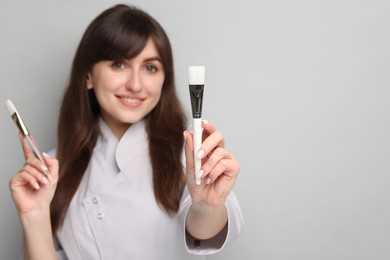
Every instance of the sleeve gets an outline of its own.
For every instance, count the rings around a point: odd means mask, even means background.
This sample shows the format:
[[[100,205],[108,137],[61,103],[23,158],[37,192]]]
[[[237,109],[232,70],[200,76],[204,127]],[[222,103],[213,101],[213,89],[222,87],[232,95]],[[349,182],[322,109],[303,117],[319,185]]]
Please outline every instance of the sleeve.
[[[220,251],[228,244],[232,241],[239,235],[244,223],[241,209],[238,200],[233,192],[230,193],[225,203],[228,211],[228,222],[224,229],[218,234],[214,237],[210,239],[206,240],[198,240],[194,239],[191,235],[186,232],[185,223],[187,213],[192,201],[188,190],[186,186],[183,195],[178,213],[180,224],[183,229],[184,239],[186,250],[190,253],[200,255],[205,255],[212,254],[216,253]]]

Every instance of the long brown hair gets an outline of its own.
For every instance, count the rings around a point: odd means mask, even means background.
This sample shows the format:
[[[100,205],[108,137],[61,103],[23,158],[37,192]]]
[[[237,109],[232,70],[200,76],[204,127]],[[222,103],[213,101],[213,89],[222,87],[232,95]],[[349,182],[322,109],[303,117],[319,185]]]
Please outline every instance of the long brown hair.
[[[170,216],[177,212],[184,185],[183,165],[181,161],[184,138],[182,134],[185,128],[186,122],[185,116],[175,90],[172,52],[169,40],[162,27],[148,14],[136,8],[123,5],[116,5],[102,13],[92,21],[82,38],[73,61],[69,84],[65,91],[60,110],[58,129],[57,157],[60,165],[58,185],[51,206],[51,218],[53,233],[57,231],[62,223],[74,195],[79,186],[84,173],[88,165],[99,134],[98,120],[100,115],[100,108],[93,90],[88,90],[86,86],[87,73],[91,71],[94,64],[103,60],[117,60],[130,59],[137,56],[145,47],[147,40],[151,37],[155,44],[162,61],[165,77],[160,100],[156,106],[146,117],[146,124],[149,141],[149,148],[153,173],[153,185],[156,201]]]

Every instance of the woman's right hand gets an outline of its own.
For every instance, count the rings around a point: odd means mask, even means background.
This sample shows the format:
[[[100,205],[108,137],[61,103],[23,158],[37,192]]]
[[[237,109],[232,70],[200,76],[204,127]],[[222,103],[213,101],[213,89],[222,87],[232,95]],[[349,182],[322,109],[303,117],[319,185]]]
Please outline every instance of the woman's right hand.
[[[19,136],[25,157],[25,164],[21,170],[11,179],[9,184],[12,196],[19,214],[20,215],[28,214],[42,210],[49,210],[52,199],[53,198],[58,180],[58,160],[50,157],[46,154],[42,154],[45,164],[43,164],[36,158],[21,134]]]

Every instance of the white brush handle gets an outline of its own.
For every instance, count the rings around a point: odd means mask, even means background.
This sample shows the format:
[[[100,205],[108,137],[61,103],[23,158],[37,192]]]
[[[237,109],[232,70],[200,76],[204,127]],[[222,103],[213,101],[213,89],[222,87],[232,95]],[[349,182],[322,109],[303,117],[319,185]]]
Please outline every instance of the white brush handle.
[[[202,141],[202,134],[203,130],[201,125],[202,119],[200,118],[193,118],[193,128],[194,148],[194,154],[195,174],[195,181],[196,185],[200,185],[201,183],[201,175],[199,175],[199,172],[201,168],[201,159],[198,159],[197,154],[197,153],[201,147]]]

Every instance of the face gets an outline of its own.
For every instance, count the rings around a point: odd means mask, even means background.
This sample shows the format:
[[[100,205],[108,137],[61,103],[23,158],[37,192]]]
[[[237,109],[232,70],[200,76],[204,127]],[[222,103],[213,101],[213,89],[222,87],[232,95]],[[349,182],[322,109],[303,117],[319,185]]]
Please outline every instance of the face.
[[[119,139],[130,125],[144,118],[156,105],[160,98],[165,75],[159,54],[152,39],[149,39],[145,47],[139,55],[131,59],[116,61],[102,61],[95,64],[88,75],[87,84],[87,89],[94,89],[97,100],[100,106],[101,116]]]

